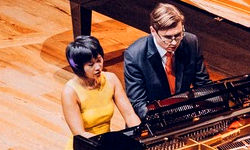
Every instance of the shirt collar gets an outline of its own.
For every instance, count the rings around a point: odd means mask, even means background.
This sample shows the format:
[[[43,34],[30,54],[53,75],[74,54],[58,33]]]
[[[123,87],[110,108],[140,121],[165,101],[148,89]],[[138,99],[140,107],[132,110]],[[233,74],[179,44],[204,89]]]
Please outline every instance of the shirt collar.
[[[153,35],[153,40],[158,52],[159,52],[159,53],[161,57],[162,58],[166,56],[164,55],[168,52],[160,46],[157,42],[154,36]]]

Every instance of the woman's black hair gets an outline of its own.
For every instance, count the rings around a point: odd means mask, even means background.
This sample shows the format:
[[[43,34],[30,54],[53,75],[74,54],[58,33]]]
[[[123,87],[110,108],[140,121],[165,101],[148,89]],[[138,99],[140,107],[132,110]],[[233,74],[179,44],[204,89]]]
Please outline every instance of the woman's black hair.
[[[100,54],[103,58],[104,57],[104,53],[102,48],[97,38],[96,38],[92,36],[84,36],[80,35],[82,36],[77,36],[74,41],[69,44],[66,49],[66,57],[74,73],[80,77],[85,77],[85,72],[83,66],[93,58],[98,58],[96,57]]]

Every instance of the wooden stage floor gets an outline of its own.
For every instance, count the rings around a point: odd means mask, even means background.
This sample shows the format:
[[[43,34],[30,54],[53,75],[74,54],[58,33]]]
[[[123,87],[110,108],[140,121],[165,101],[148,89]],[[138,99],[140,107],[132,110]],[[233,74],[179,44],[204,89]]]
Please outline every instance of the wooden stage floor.
[[[69,1],[67,0],[23,0],[1,0],[0,7],[0,105],[0,150],[59,150],[63,149],[67,140],[70,135],[70,132],[63,117],[60,98],[61,90],[66,81],[73,76],[65,59],[65,48],[68,43],[73,40]],[[92,34],[98,38],[104,48],[105,54],[105,70],[115,72],[123,83],[123,58],[122,53],[124,49],[139,37],[147,35],[147,33],[140,31],[126,25],[94,12],[93,17]],[[118,130],[124,128],[124,123],[117,111],[112,121],[112,126],[113,130]],[[221,79],[226,77],[210,69],[209,71],[213,80]]]

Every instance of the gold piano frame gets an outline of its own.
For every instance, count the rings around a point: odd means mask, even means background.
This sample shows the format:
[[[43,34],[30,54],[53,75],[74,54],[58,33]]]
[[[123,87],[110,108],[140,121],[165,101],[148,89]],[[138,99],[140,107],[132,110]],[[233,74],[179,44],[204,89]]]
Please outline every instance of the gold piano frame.
[[[248,124],[239,128],[223,134],[218,135],[209,139],[198,142],[192,139],[188,139],[186,146],[183,147],[178,149],[179,150],[217,150],[216,146],[217,148],[220,145],[231,141],[237,137],[243,136],[249,134],[250,128],[250,124]]]

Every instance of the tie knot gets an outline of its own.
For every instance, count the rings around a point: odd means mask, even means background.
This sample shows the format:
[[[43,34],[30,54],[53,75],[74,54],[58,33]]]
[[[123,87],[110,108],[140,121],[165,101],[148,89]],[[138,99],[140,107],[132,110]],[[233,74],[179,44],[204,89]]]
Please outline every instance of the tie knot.
[[[173,56],[173,53],[172,52],[168,52],[165,54],[168,58]]]

